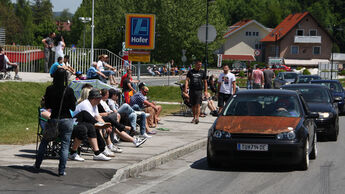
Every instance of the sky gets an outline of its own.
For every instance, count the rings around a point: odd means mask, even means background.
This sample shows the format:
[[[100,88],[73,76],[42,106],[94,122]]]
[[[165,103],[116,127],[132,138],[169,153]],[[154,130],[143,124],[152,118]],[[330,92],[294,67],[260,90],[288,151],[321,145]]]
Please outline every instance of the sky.
[[[50,0],[53,6],[53,12],[59,12],[64,10],[62,9],[69,9],[69,12],[73,14],[74,14],[77,9],[80,5],[82,1],[83,0]],[[14,3],[16,3],[17,0],[10,0]]]

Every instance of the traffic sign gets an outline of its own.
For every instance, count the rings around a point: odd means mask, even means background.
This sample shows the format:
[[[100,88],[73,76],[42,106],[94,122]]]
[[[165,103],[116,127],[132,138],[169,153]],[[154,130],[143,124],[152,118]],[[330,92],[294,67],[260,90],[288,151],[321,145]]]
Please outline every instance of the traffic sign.
[[[128,55],[128,59],[129,61],[142,62],[150,62],[150,51],[144,51],[130,50],[132,51],[127,51],[129,52]]]
[[[126,48],[135,49],[146,49],[150,50],[154,49],[155,39],[155,15],[151,14],[126,14],[126,39],[125,37]]]
[[[220,68],[222,65],[222,56],[224,55],[221,54],[216,55],[218,56],[217,64],[217,68],[218,66]]]
[[[209,24],[208,25],[208,29],[207,27],[208,31],[207,29],[208,32],[207,43],[210,43],[214,41],[217,35],[217,32],[214,26]],[[200,42],[205,43],[206,43],[206,25],[203,25],[199,27],[197,35]]]
[[[258,56],[262,53],[261,52],[259,49],[255,49],[254,51],[254,55],[257,56]]]

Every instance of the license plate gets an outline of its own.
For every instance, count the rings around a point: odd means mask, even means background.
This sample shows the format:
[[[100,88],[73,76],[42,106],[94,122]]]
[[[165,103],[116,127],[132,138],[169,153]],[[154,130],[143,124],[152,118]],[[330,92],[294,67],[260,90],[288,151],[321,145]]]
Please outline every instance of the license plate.
[[[237,144],[237,150],[242,151],[268,151],[268,144]]]

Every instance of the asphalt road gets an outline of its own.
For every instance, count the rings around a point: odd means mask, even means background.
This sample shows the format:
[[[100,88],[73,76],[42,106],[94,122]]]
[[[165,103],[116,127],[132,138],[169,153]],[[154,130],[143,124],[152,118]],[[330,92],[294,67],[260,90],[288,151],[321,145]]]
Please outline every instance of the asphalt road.
[[[168,163],[152,171],[143,173],[139,177],[130,179],[113,187],[117,189],[103,191],[102,193],[145,193],[149,194],[156,193],[171,193],[176,194],[181,193],[203,193],[207,194],[212,193],[261,193],[274,194],[278,193],[295,194],[329,194],[327,193],[341,194],[345,193],[345,121],[345,117],[340,118],[340,134],[337,142],[318,142],[318,148],[319,154],[317,159],[311,161],[309,170],[305,171],[299,171],[290,167],[278,166],[258,166],[254,165],[246,166],[229,166],[219,169],[211,169],[207,167],[206,154],[206,149],[197,151],[187,156]]]
[[[174,86],[178,86],[175,84],[174,83],[180,80],[178,76],[170,77],[168,79],[168,76],[161,77],[142,77],[140,78],[140,82],[144,82],[145,83],[149,86],[168,86],[166,85]],[[133,76],[133,79],[137,79],[137,76]],[[185,79],[185,77],[182,78]]]

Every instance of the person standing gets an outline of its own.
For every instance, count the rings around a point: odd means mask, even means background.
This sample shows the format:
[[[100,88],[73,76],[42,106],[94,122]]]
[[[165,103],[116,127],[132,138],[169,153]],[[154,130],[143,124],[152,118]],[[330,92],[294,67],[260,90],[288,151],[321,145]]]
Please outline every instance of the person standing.
[[[70,141],[73,129],[73,124],[74,122],[70,113],[70,110],[74,111],[76,106],[76,99],[74,95],[74,91],[68,85],[67,73],[65,69],[60,68],[56,70],[54,75],[53,84],[47,87],[44,97],[45,103],[46,108],[50,108],[52,111],[51,115],[51,119],[59,119],[58,121],[59,135],[61,142],[60,156],[58,170],[58,175],[62,176],[66,175],[65,170],[69,151]],[[47,147],[48,141],[43,138],[41,142],[36,156],[36,160],[34,166],[35,169],[39,170]],[[61,112],[60,111],[60,106],[62,99]]]
[[[218,113],[220,113],[221,112],[223,108],[225,103],[229,100],[236,91],[236,79],[234,74],[233,74],[229,71],[229,67],[228,65],[224,65],[223,68],[223,73],[221,73],[218,79],[218,95],[217,93],[218,99],[218,105],[219,109]]]
[[[272,87],[272,79],[275,78],[275,73],[270,69],[268,65],[267,64],[267,68],[263,71],[264,77],[264,88],[267,89],[271,89]]]
[[[184,91],[186,94],[189,88],[190,103],[192,104],[193,119],[191,123],[199,124],[200,106],[202,102],[202,91],[204,88],[204,95],[207,96],[207,82],[206,75],[205,71],[201,70],[202,63],[198,60],[195,64],[195,67],[188,72],[187,75]]]
[[[254,69],[252,75],[253,85],[253,89],[258,89],[262,88],[262,87],[264,84],[264,77],[263,73],[259,68],[257,65],[255,68],[255,71]]]
[[[57,37],[54,44],[55,46],[55,62],[57,61],[58,57],[60,57],[64,58],[64,56],[63,51],[65,47],[65,43],[63,37],[61,35],[57,36]]]
[[[56,36],[54,32],[53,32],[49,34],[49,36],[43,39],[42,42],[44,45],[44,51],[45,61],[44,72],[47,73],[48,73],[49,70],[54,61],[53,61],[55,56],[53,51],[52,50],[53,46],[54,48],[54,39]]]
[[[249,65],[247,73],[247,89],[253,89],[253,87],[252,74],[253,70],[252,67]]]

